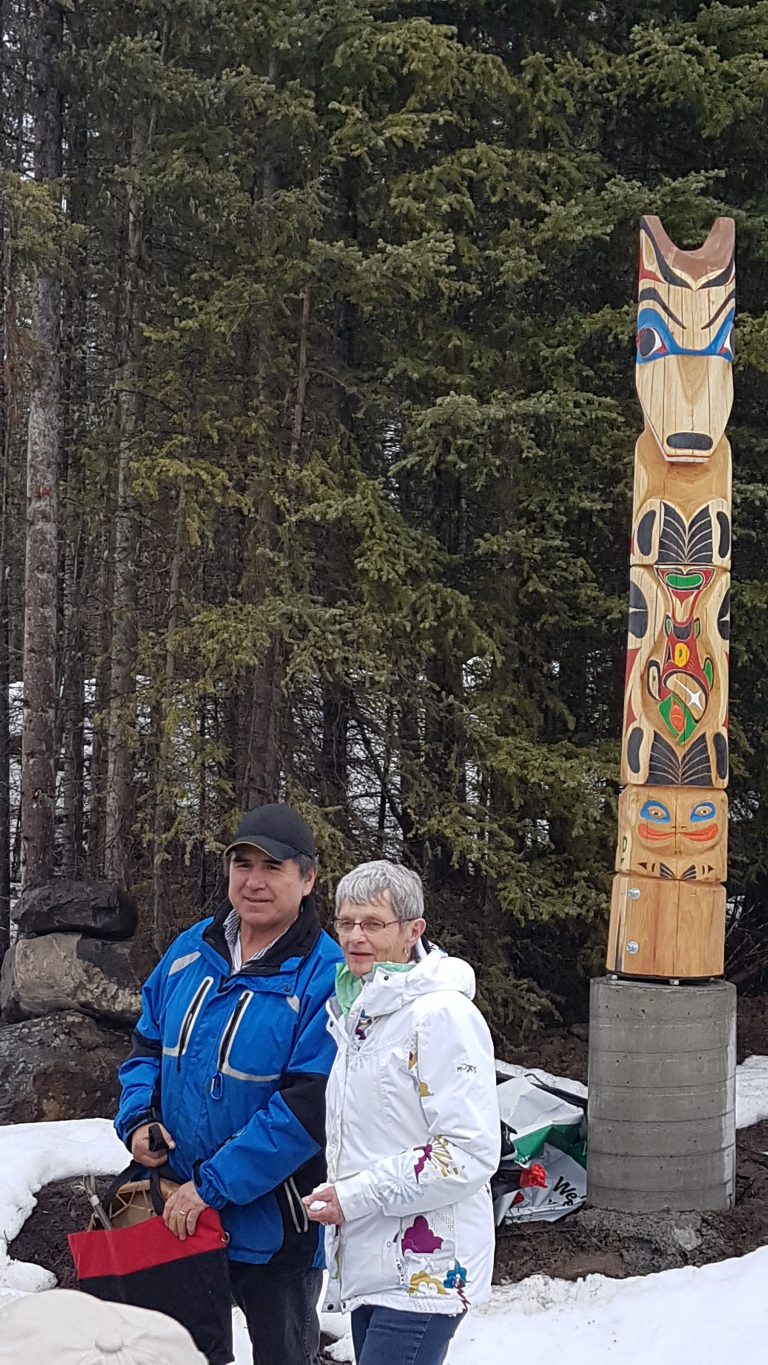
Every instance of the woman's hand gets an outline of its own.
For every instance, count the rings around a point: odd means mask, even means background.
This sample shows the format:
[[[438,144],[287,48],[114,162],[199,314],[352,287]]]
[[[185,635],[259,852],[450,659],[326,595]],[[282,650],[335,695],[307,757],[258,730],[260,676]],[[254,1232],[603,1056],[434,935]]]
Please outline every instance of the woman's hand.
[[[199,1216],[207,1206],[198,1194],[193,1181],[188,1181],[177,1188],[166,1201],[163,1213],[163,1220],[171,1232],[182,1241],[194,1234]]]
[[[345,1220],[335,1190],[333,1186],[326,1186],[312,1192],[302,1200],[310,1220],[327,1225],[339,1225]]]

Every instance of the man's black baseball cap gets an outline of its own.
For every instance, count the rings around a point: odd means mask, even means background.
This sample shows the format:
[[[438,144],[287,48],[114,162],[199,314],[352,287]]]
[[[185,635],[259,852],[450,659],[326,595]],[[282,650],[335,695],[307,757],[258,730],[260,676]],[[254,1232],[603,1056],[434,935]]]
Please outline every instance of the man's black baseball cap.
[[[225,858],[239,845],[249,845],[259,848],[276,860],[282,861],[302,855],[316,859],[316,847],[311,829],[301,816],[286,804],[270,804],[254,808],[244,815],[229,846],[225,850]]]

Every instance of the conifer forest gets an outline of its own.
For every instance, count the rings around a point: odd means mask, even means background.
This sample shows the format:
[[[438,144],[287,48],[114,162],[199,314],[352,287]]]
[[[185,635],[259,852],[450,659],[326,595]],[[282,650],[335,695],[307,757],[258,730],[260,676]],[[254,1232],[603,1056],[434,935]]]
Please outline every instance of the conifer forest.
[[[698,247],[718,214],[736,218],[739,286],[733,417],[734,517],[728,972],[739,983],[768,983],[768,577],[768,0],[431,0],[0,0],[0,330],[0,950],[7,944],[11,895],[57,876],[104,876],[132,888],[153,950],[217,903],[221,850],[243,807],[285,798],[309,816],[318,837],[325,914],[336,877],[359,860],[401,857],[425,876],[431,934],[477,966],[481,1002],[499,1035],[580,1014],[589,977],[602,969],[615,845],[626,633],[633,446],[642,424],[633,378],[639,216],[656,212],[680,247]]]

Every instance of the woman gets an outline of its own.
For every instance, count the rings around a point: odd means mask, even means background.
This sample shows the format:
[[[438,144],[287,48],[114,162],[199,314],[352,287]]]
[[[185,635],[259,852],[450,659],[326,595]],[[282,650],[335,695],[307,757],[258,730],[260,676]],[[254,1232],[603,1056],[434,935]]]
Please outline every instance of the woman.
[[[359,867],[342,878],[336,894],[336,927],[345,961],[337,969],[336,993],[327,1006],[338,1048],[327,1091],[327,1152],[329,1183],[304,1199],[309,1218],[332,1226],[327,1248],[331,1279],[328,1306],[350,1310],[357,1365],[440,1365],[465,1310],[489,1297],[495,1231],[488,1182],[499,1162],[500,1134],[492,1043],[487,1026],[472,1002],[475,974],[464,961],[446,956],[424,940],[423,893],[419,876],[398,865],[379,860]]]

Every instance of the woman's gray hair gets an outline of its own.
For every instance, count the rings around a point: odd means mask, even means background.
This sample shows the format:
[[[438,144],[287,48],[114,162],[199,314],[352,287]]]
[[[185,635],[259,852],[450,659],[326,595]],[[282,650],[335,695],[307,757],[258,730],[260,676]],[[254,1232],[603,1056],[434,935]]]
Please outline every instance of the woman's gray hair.
[[[384,860],[377,860],[361,864],[343,876],[336,887],[335,904],[337,915],[344,901],[356,906],[381,899],[384,892],[388,892],[397,918],[403,922],[424,917],[424,899],[422,883],[418,874],[401,865]]]

